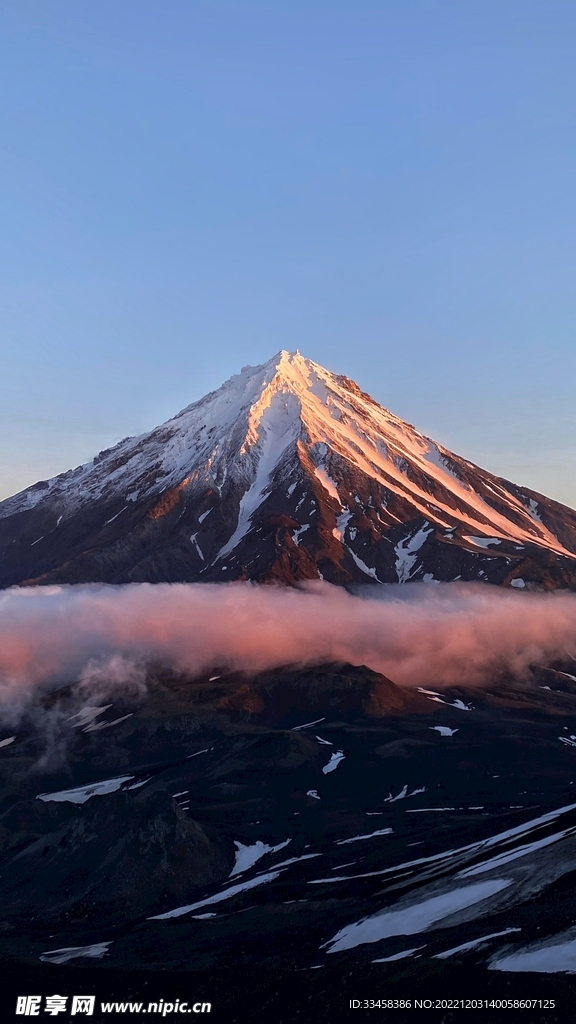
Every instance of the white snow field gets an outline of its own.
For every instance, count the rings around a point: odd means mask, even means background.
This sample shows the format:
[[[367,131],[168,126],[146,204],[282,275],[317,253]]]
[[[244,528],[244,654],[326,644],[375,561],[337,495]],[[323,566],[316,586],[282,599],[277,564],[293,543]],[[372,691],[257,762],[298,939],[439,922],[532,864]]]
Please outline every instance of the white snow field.
[[[330,947],[327,952],[333,953],[362,944],[375,942],[387,937],[398,935],[409,935],[428,930],[431,926],[461,910],[487,899],[508,886],[511,881],[504,879],[491,879],[432,897],[422,902],[402,907],[396,910],[387,910],[344,927],[325,945]]]

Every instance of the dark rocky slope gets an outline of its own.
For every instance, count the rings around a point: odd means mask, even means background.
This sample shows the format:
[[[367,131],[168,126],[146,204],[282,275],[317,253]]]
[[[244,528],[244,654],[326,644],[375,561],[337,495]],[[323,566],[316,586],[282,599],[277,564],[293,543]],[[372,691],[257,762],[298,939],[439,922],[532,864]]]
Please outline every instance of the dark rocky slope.
[[[195,582],[245,579],[289,583],[322,577],[339,585],[417,580],[480,580],[507,586],[572,587],[576,584],[576,512],[540,494],[493,475],[435,443],[379,405],[346,377],[335,375],[297,354],[282,353],[262,366],[244,371],[149,434],[127,439],[97,456],[91,463],[34,486],[0,503],[0,585],[96,582]]]

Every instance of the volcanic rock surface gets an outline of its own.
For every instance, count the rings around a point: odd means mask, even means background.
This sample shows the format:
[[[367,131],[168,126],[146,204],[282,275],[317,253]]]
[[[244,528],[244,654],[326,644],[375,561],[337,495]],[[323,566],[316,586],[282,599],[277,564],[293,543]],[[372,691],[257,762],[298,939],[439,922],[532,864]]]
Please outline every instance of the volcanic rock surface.
[[[291,977],[315,968],[329,1020],[340,1012],[330,993],[348,977],[351,998],[363,978],[371,977],[372,989],[402,996],[428,978],[428,995],[444,970],[481,981],[481,994],[506,971],[564,969],[574,942],[576,831],[576,701],[572,676],[563,665],[534,671],[521,685],[502,679],[489,690],[406,691],[369,669],[337,664],[244,677],[235,674],[194,680],[151,672],[145,695],[120,697],[112,691],[103,706],[86,706],[73,685],[39,696],[9,736],[0,738],[0,957],[8,975],[26,965],[38,971],[60,967],[56,983],[35,974],[35,990],[78,991],[74,969],[92,966],[90,990],[111,992],[110,972],[196,972],[195,990],[203,978],[220,978],[219,1005],[228,1021],[261,1019],[263,1000],[250,1002],[246,979]],[[292,1021],[291,1012],[279,1005],[275,1020]]]
[[[444,448],[379,405],[348,378],[331,373],[297,353],[282,352],[261,367],[247,367],[219,388],[149,433],[122,441],[86,465],[37,484],[0,503],[0,586],[35,583],[126,582],[278,581],[287,584],[318,577],[340,585],[430,581],[475,580],[519,587],[573,587],[576,583],[576,512],[536,492],[493,475]]]

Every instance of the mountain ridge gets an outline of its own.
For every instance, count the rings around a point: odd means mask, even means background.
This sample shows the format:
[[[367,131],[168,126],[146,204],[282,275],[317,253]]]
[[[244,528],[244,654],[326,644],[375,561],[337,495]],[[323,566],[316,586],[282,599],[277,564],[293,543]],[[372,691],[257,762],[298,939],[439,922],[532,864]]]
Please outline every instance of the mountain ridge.
[[[281,352],[260,366],[246,368],[160,426],[102,451],[89,463],[32,486],[0,503],[0,586],[37,583],[223,581],[241,579],[290,584],[305,579],[323,578],[340,585],[464,579],[519,586],[576,586],[576,512],[532,490],[502,479],[453,453],[383,407],[346,376],[334,374],[297,353]]]

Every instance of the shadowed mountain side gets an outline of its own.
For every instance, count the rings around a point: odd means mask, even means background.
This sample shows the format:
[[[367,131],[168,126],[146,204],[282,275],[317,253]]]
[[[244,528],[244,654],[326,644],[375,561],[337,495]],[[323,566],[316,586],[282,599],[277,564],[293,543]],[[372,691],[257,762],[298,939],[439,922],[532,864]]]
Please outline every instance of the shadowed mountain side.
[[[496,476],[439,445],[377,403],[348,378],[334,374],[296,353],[282,352],[261,366],[245,368],[216,390],[144,436],[125,439],[89,463],[47,481],[43,481],[0,503],[0,586],[40,583],[218,582],[245,580],[288,583],[321,578],[338,585],[446,581],[483,581],[505,586],[551,589],[576,587],[576,512],[536,492]]]
[[[149,789],[134,793],[120,792],[77,806],[68,802],[53,804],[35,800],[32,805],[17,803],[0,816],[0,839],[2,846],[3,913],[9,917],[18,917],[35,912],[41,905],[43,919],[55,925],[79,923],[88,927],[99,923],[104,917],[111,923],[143,915],[162,900],[192,898],[199,889],[219,883],[228,875],[233,861],[229,845],[209,839],[202,827],[185,815],[166,792]]]
[[[141,712],[145,715],[189,713],[200,715],[218,715],[232,721],[241,721],[276,727],[290,727],[298,722],[300,713],[313,713],[320,710],[342,713],[353,711],[375,716],[403,714],[430,714],[436,708],[417,691],[398,686],[385,676],[366,667],[336,663],[304,668],[285,668],[248,677],[242,673],[225,674],[207,679],[192,680],[156,670],[146,703]]]
[[[13,962],[40,963],[60,955],[99,969],[191,970],[304,969],[337,963],[346,972],[377,960],[384,973],[400,953],[407,983],[448,951],[473,967],[505,948],[523,948],[533,941],[553,943],[556,932],[573,927],[574,905],[576,694],[551,688],[571,680],[564,664],[538,669],[516,687],[502,678],[490,693],[463,685],[426,693],[403,690],[363,666],[333,665],[191,680],[150,671],[144,689],[133,695],[107,690],[88,706],[74,686],[40,695],[0,750],[0,957]],[[365,939],[356,922],[377,921],[375,934]],[[404,913],[415,922],[415,937],[403,933]],[[354,940],[336,950],[326,947],[343,935]],[[422,955],[410,973],[411,956],[418,947]]]

